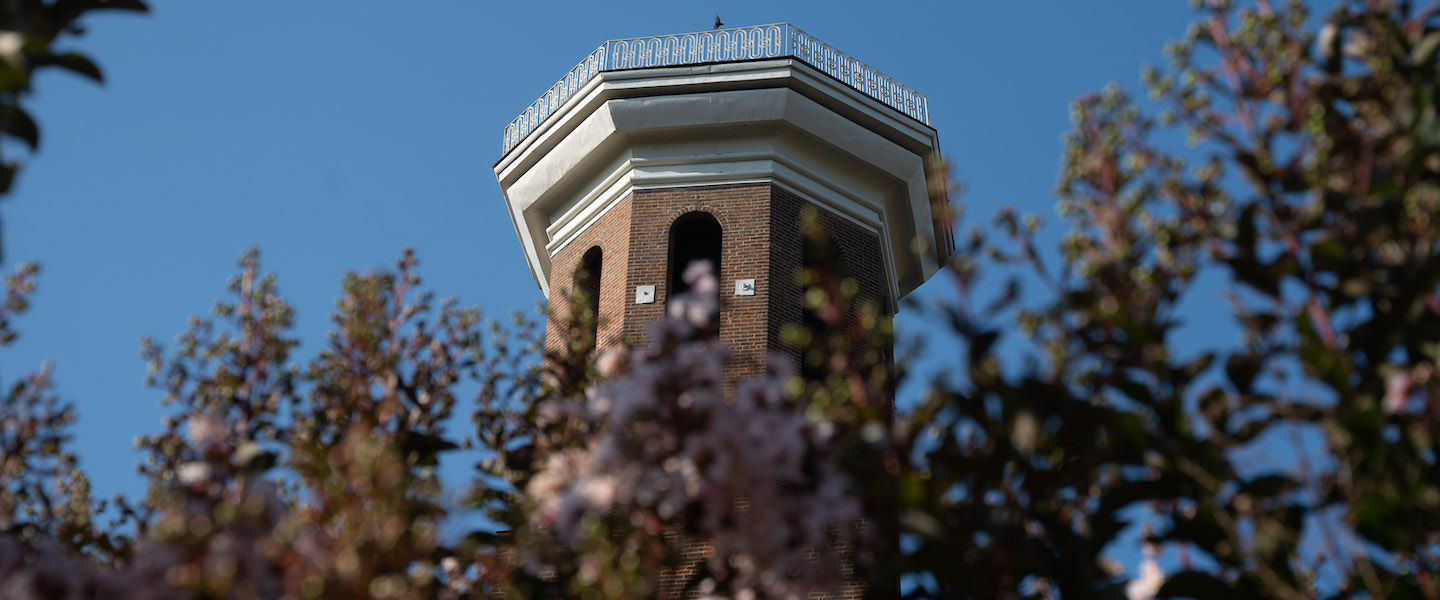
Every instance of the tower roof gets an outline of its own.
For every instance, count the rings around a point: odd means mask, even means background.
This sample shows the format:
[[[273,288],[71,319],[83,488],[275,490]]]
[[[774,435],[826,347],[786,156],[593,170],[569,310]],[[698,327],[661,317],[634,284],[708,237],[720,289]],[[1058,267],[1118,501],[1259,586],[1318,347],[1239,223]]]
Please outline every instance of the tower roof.
[[[505,127],[501,158],[493,167],[537,284],[547,295],[551,257],[631,191],[654,189],[766,182],[783,187],[875,233],[880,239],[888,298],[895,303],[935,273],[955,249],[949,221],[936,221],[948,199],[934,158],[939,154],[938,134],[929,124],[929,106],[925,96],[786,23],[702,32],[606,41]]]
[[[579,92],[598,73],[636,69],[735,62],[779,58],[797,59],[899,112],[928,126],[930,122],[927,98],[919,93],[788,23],[777,23],[690,33],[611,40],[598,47],[505,127],[502,142],[503,153],[508,154],[550,117],[576,98]]]

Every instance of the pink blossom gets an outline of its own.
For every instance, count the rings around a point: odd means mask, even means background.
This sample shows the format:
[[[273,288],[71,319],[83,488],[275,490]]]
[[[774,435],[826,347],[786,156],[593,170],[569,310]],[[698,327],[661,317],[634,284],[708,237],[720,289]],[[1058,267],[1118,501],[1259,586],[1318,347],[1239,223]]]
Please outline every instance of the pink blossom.
[[[181,482],[189,486],[199,486],[209,481],[212,471],[210,465],[202,462],[191,462],[180,465],[177,469],[176,475]]]
[[[216,415],[207,414],[190,417],[187,422],[188,433],[191,440],[200,447],[209,447],[225,442],[227,435],[227,429],[224,421]]]
[[[619,348],[610,347],[601,351],[596,361],[596,368],[600,375],[607,377],[612,377],[618,374],[624,367],[626,361],[627,351]]]
[[[1386,390],[1382,405],[1383,410],[1388,413],[1398,413],[1405,410],[1411,389],[1411,380],[1409,372],[1396,372],[1387,377],[1386,384]]]
[[[1139,568],[1139,573],[1137,578],[1127,583],[1126,588],[1126,596],[1128,600],[1149,600],[1155,597],[1158,591],[1165,581],[1165,577],[1156,559],[1159,550],[1152,544],[1145,544],[1143,548],[1143,558]]]
[[[629,352],[630,372],[603,383],[589,395],[587,413],[599,432],[588,447],[552,454],[524,491],[536,502],[531,524],[570,539],[583,517],[618,510],[667,522],[693,510],[702,519],[688,525],[712,543],[711,570],[727,579],[729,589],[780,597],[801,596],[810,590],[836,588],[844,581],[835,543],[844,542],[861,513],[848,479],[825,455],[832,428],[810,420],[783,392],[792,375],[789,360],[772,360],[768,374],[742,381],[730,402],[724,397],[724,364],[730,354],[718,340],[697,336],[695,324],[674,318],[652,325],[649,346]]]
[[[713,327],[719,312],[718,283],[713,264],[707,260],[695,260],[688,265],[682,274],[682,280],[689,286],[686,292],[678,294],[671,298],[668,305],[669,316],[701,329],[709,329]]]

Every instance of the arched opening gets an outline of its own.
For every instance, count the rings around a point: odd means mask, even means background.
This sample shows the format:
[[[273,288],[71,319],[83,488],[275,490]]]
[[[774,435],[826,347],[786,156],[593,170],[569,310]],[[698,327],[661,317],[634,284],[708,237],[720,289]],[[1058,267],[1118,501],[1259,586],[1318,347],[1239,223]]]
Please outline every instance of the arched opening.
[[[588,250],[583,256],[573,276],[574,288],[580,307],[578,314],[582,331],[588,335],[586,347],[594,348],[598,342],[599,314],[603,252],[598,245]]]
[[[670,229],[667,302],[671,314],[680,316],[712,332],[718,330],[719,296],[719,280],[721,265],[722,229],[715,217],[705,212],[692,212],[677,219]]]

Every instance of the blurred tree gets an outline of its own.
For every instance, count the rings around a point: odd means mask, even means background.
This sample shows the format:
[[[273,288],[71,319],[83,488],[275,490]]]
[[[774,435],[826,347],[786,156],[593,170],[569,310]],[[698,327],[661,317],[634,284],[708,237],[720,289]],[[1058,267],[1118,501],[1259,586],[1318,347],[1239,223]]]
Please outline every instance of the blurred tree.
[[[84,54],[64,47],[66,38],[83,36],[85,30],[80,21],[88,14],[103,10],[145,12],[149,8],[140,0],[8,0],[0,4],[0,141],[9,139],[21,142],[32,152],[39,148],[40,129],[23,104],[30,92],[34,75],[39,71],[56,68],[80,75],[97,82],[103,82],[103,74],[97,64]],[[0,200],[10,192],[20,165],[18,161],[0,155]],[[0,263],[3,263],[3,229],[0,229]]]
[[[1168,49],[1171,68],[1145,70],[1145,81],[1165,109],[1152,120],[1116,88],[1077,101],[1059,189],[1061,216],[1071,224],[1057,269],[1049,269],[1037,248],[1038,220],[1003,211],[996,222],[1010,241],[995,244],[978,228],[951,263],[963,301],[941,312],[968,343],[964,386],[932,388],[910,418],[915,460],[905,482],[905,528],[917,547],[905,567],[929,583],[915,596],[1036,597],[1353,597],[1440,598],[1440,466],[1437,461],[1440,404],[1435,369],[1440,347],[1440,221],[1440,117],[1437,100],[1440,2],[1342,1],[1313,34],[1314,19],[1301,1],[1278,7],[1262,0],[1240,10],[1226,0],[1200,3],[1201,20]],[[1238,347],[1182,353],[1175,341],[1180,301],[1204,271],[1226,280],[1240,337]],[[1129,582],[1104,553],[1127,527],[1141,523],[1148,557],[1143,579]],[[1017,270],[1000,299],[981,308],[974,284],[992,271]],[[1198,150],[1172,154],[1150,140],[1156,125],[1181,127]],[[1181,553],[1180,571],[1163,576],[1152,555],[1168,547]],[[1280,467],[1258,470],[1245,456],[1277,454]],[[997,351],[997,339],[1028,340],[1017,354]],[[1045,290],[1040,297],[1019,289],[1027,281]]]

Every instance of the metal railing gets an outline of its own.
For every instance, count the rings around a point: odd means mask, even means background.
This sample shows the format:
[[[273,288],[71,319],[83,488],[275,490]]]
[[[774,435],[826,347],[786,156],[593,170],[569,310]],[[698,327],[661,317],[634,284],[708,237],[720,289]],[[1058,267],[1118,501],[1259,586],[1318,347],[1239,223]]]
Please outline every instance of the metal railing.
[[[634,69],[728,62],[773,58],[794,58],[812,66],[848,86],[924,124],[929,125],[928,103],[925,97],[895,80],[787,23],[780,23],[702,32],[607,41],[590,54],[508,125],[504,130],[503,153],[509,152],[563,106],[598,73]]]

